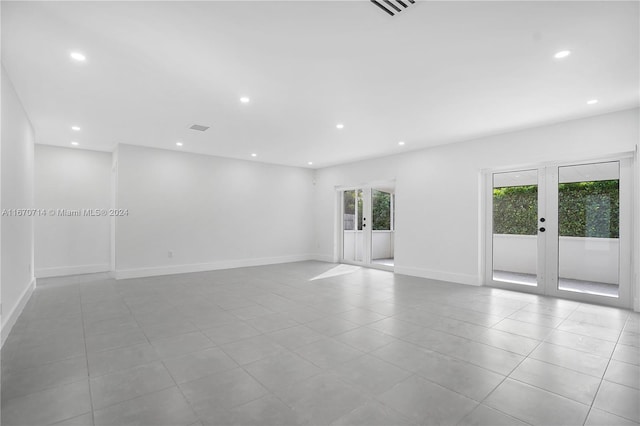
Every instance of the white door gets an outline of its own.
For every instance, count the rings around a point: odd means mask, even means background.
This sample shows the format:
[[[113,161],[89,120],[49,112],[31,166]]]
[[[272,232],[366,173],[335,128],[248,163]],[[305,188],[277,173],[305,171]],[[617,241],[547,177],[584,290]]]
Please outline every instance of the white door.
[[[488,173],[487,184],[486,283],[492,286],[623,307],[631,307],[631,286],[630,259],[631,237],[631,163],[629,158],[583,163],[550,165],[542,167]]]
[[[374,267],[381,269],[392,270],[394,265],[394,242],[395,196],[393,186],[388,185],[375,185],[358,188],[340,190],[340,211],[341,231],[340,258],[342,262]]]
[[[366,264],[370,263],[370,238],[371,240],[370,225],[368,227],[370,206],[371,192],[370,188],[356,188],[342,191],[342,260],[347,263]]]

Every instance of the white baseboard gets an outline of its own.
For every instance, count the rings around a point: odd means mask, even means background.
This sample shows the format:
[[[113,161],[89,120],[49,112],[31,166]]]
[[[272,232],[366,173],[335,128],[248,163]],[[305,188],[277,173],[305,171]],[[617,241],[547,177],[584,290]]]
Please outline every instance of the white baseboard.
[[[310,260],[314,260],[324,262],[332,263],[336,263],[332,255],[317,254],[313,254]]]
[[[476,286],[480,286],[481,284],[477,276],[468,274],[453,273],[449,272],[432,270],[420,268],[400,266],[396,265],[394,269],[394,273],[442,281]]]
[[[6,317],[6,320],[3,320],[0,333],[1,336],[0,349],[4,344],[17,320],[21,314],[30,298],[35,288],[36,280],[34,276],[29,284],[25,289],[18,300],[18,302],[9,313]]]
[[[142,268],[122,269],[114,271],[116,280],[124,279],[157,276],[210,271],[224,269],[230,269],[244,267],[258,266],[313,260],[315,260],[314,256],[308,254],[303,255],[295,255],[263,258],[245,259],[229,260],[209,263],[189,264],[163,266]]]
[[[95,264],[93,265],[84,265],[60,267],[41,268],[36,270],[36,278],[43,278],[65,276],[107,272],[111,269],[109,264]]]

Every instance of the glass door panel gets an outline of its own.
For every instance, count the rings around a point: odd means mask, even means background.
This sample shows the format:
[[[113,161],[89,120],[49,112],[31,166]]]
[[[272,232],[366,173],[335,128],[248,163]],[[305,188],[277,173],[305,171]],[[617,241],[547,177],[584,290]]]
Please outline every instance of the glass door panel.
[[[620,248],[620,162],[609,162],[558,167],[558,286],[559,290],[617,298],[619,294]]]
[[[371,258],[372,263],[387,266],[394,267],[394,228],[393,224],[394,216],[393,212],[394,208],[394,196],[391,190],[372,189],[371,201],[372,215],[371,213],[372,225]]]
[[[343,191],[343,254],[342,259],[346,261],[359,262],[363,261],[364,246],[363,223],[363,189],[351,190]]]
[[[346,263],[353,263],[378,269],[393,270],[394,262],[394,234],[395,206],[394,181],[376,183],[375,187],[371,185],[364,185],[360,188],[350,189],[339,189],[340,199],[340,212],[342,224],[342,234],[340,250],[340,260]]]
[[[597,162],[547,166],[534,169],[487,174],[486,186],[487,208],[485,283],[498,287],[629,308],[632,301],[631,287],[632,277],[631,253],[632,177],[631,158],[622,158]]]
[[[538,188],[538,169],[493,174],[492,197],[492,252],[491,278],[494,282],[533,287],[538,286],[538,255],[539,251],[538,232],[539,201]]]

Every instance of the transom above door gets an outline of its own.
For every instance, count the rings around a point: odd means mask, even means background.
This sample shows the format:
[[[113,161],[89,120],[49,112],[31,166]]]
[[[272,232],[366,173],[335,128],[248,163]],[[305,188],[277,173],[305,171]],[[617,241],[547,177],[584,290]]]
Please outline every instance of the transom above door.
[[[487,207],[485,214],[487,224],[485,282],[491,286],[623,307],[631,307],[631,273],[630,258],[631,236],[631,160],[626,158],[570,164],[559,164],[513,170],[489,172],[486,179]]]

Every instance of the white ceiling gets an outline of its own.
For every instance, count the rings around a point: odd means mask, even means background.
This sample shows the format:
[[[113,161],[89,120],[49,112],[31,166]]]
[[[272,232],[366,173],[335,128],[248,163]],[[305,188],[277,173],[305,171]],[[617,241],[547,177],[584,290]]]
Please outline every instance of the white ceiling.
[[[274,2],[2,2],[2,61],[34,124],[39,143],[64,146],[77,139],[83,149],[112,150],[117,142],[306,167],[309,160],[319,167],[383,155],[637,106],[639,102],[639,2],[420,2],[393,18],[368,1]],[[80,65],[68,58],[71,50],[83,51],[88,60]],[[187,129],[194,123],[212,126],[205,134]],[[570,49],[573,54],[564,60],[553,59],[555,51]],[[239,96],[250,96],[250,104],[240,104]],[[69,130],[74,123],[82,127],[81,133]],[[588,106],[585,102],[594,97],[601,102]],[[342,131],[335,128],[338,122],[346,124]]]

